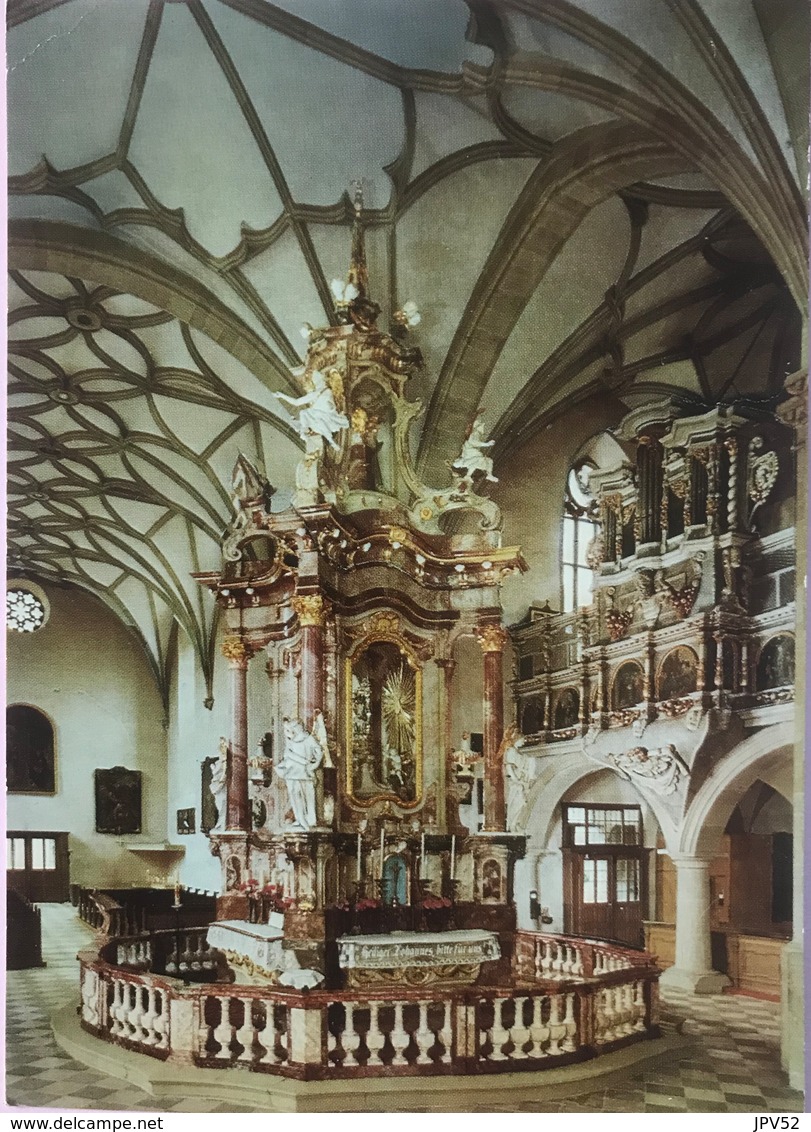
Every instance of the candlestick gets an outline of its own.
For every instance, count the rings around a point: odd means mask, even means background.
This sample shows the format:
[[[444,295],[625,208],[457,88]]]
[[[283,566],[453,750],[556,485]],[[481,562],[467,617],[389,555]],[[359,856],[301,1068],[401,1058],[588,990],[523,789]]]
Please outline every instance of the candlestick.
[[[380,861],[379,874],[382,882],[383,876],[384,855],[385,847],[385,831],[384,827],[381,827],[380,836]]]
[[[452,882],[455,878],[455,869],[456,847],[456,834],[452,835],[451,844],[450,869],[450,879]]]
[[[357,834],[357,849],[356,853],[357,863],[357,878],[359,882],[361,878],[361,868],[362,860],[361,856],[362,852],[362,837],[360,831]]]
[[[181,887],[179,883],[175,883],[174,888],[174,901],[177,906],[181,903],[180,896]]]
[[[423,829],[421,836],[420,865],[419,874],[420,878],[424,875],[425,867],[425,832]]]

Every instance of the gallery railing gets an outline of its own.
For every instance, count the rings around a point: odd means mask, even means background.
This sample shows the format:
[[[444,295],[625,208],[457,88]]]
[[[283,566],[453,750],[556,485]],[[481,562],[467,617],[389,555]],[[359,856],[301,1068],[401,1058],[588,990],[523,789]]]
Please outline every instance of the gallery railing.
[[[513,986],[363,988],[301,991],[215,982],[193,983],[145,969],[160,954],[169,957],[168,968],[179,953],[181,978],[187,981],[194,962],[203,979],[217,977],[217,955],[202,948],[196,932],[186,932],[179,945],[168,942],[171,933],[110,941],[100,953],[81,952],[81,1025],[100,1038],[161,1059],[171,1058],[209,1068],[236,1067],[303,1079],[408,1075],[466,1074],[539,1069],[592,1058],[606,1051],[658,1034],[658,970],[648,954],[600,943],[531,932],[517,933]]]

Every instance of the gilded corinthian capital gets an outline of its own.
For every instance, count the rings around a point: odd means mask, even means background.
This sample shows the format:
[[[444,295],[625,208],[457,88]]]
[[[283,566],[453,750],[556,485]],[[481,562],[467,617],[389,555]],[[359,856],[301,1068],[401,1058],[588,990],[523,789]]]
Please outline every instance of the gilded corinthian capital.
[[[294,595],[291,604],[302,626],[311,626],[324,627],[327,613],[327,604],[321,594],[310,594],[306,595]]]
[[[476,630],[476,636],[479,644],[483,652],[503,652],[507,639],[507,632],[499,625],[491,624],[480,627]]]
[[[225,637],[221,648],[222,654],[229,662],[237,664],[242,663],[247,664],[252,654],[252,650],[249,649],[243,639],[238,636],[230,635]]]

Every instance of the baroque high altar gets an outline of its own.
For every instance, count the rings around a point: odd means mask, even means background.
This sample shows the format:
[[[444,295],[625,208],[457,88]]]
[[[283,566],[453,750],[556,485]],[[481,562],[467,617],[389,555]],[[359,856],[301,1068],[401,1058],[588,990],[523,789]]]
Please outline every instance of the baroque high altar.
[[[331,976],[337,937],[374,922],[378,929],[440,927],[464,938],[445,974],[471,972],[479,935],[498,935],[506,959],[514,930],[513,871],[526,839],[507,831],[504,764],[511,734],[504,721],[503,646],[499,585],[506,576],[526,568],[518,548],[501,546],[499,509],[486,493],[493,467],[480,417],[473,422],[461,452],[449,453],[447,485],[423,484],[412,463],[410,433],[421,407],[404,394],[409,379],[422,364],[419,349],[406,344],[409,327],[420,319],[412,302],[395,315],[392,335],[376,326],[381,307],[369,296],[361,201],[356,199],[349,277],[333,283],[338,324],[311,330],[297,398],[278,396],[292,407],[304,445],[290,507],[274,508],[274,489],[243,455],[236,461],[233,484],[235,515],[223,541],[223,569],[196,577],[215,594],[227,630],[222,650],[230,669],[231,724],[211,781],[219,816],[209,838],[223,869],[217,919],[233,925],[246,920],[277,923],[286,954],[276,962]],[[479,756],[483,793],[483,828],[470,831],[459,820],[460,787],[451,725],[456,643],[472,636],[480,646],[483,694]],[[260,702],[248,702],[248,666],[265,664],[268,684]],[[496,959],[500,947],[485,944],[477,958]],[[342,966],[363,965],[347,944]],[[398,971],[414,966],[401,956],[392,964]],[[265,736],[253,750],[248,736]]]

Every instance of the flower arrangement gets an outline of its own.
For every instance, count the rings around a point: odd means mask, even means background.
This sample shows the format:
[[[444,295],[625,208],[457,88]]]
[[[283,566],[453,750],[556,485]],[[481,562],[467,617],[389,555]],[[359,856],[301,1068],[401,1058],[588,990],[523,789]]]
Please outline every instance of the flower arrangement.
[[[381,908],[381,903],[378,899],[370,897],[362,897],[355,906],[357,911],[364,911]]]
[[[432,894],[428,894],[423,899],[421,903],[422,908],[428,910],[435,910],[449,908],[453,905],[449,898]]]

